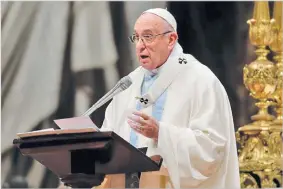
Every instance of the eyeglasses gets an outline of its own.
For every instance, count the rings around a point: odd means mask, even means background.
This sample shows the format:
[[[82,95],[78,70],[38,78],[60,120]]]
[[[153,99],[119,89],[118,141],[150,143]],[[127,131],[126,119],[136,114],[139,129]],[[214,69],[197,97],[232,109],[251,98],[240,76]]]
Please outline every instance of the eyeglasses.
[[[164,35],[173,31],[168,31],[166,32],[154,35],[150,34],[141,36],[142,41],[145,43],[150,43],[154,41],[157,36]],[[129,37],[130,41],[135,44],[137,44],[139,42],[140,38],[141,37],[139,37],[134,34],[133,35]]]

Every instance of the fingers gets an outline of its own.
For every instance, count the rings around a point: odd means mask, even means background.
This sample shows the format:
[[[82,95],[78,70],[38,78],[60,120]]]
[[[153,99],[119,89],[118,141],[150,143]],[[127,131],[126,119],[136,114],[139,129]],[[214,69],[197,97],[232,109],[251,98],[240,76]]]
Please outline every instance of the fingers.
[[[129,120],[131,120],[140,124],[141,125],[143,125],[147,124],[146,120],[145,120],[141,117],[135,115],[132,115],[128,116]]]
[[[137,122],[133,121],[129,119],[128,121],[127,121],[131,128],[137,132],[143,135],[147,136],[149,134],[153,131],[153,129],[151,125],[145,124],[143,125]]]
[[[149,116],[144,113],[138,111],[134,111],[132,115],[128,116],[128,120],[127,121],[131,128],[136,132],[145,136],[149,138],[153,138],[157,136],[158,130],[159,130],[157,121],[153,118]]]
[[[150,118],[151,117],[146,114],[142,112],[138,111],[134,111],[133,114],[141,117],[145,120],[149,120]]]
[[[135,127],[141,127],[141,124],[135,121],[128,119],[127,121],[130,126]]]
[[[138,133],[143,134],[144,130],[144,127],[140,124],[131,120],[129,120],[127,121],[130,126],[134,131]]]

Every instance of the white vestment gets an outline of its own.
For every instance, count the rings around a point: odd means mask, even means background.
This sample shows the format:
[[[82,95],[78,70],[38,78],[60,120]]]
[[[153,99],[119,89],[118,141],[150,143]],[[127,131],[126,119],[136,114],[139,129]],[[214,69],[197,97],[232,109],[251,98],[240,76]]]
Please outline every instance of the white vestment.
[[[159,137],[157,145],[153,140],[138,134],[138,147],[148,146],[147,156],[159,154],[163,157],[163,166],[167,168],[171,180],[174,188],[240,188],[239,171],[234,128],[232,114],[228,97],[224,88],[220,82],[210,69],[199,62],[192,56],[187,54],[183,54],[182,48],[177,44],[167,61],[159,70],[158,77],[147,94],[143,96],[149,100],[149,105],[140,110],[151,116],[152,112],[152,104],[156,98],[162,91],[167,90],[167,96],[159,128]],[[133,83],[128,89],[115,96],[107,108],[103,125],[101,130],[112,130],[127,141],[130,139],[130,127],[127,122],[127,116],[136,108],[136,104],[141,102],[135,97],[141,97],[140,90],[145,71],[142,67],[139,67],[128,75],[132,78]]]

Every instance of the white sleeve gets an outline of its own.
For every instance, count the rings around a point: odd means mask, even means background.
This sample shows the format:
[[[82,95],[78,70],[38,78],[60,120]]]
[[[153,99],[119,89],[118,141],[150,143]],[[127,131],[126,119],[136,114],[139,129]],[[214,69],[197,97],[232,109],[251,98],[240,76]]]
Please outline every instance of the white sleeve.
[[[105,112],[105,116],[102,127],[101,126],[100,131],[112,131],[114,130],[113,126],[114,126],[113,122],[114,112],[114,105],[113,100],[112,100],[107,107]]]
[[[233,125],[232,116],[229,101],[224,88],[218,80],[212,82],[209,86],[201,87],[194,92],[194,100],[188,125],[181,127],[168,123],[160,122],[160,126],[158,144],[158,150],[166,165],[174,186],[175,187],[179,188],[181,183],[188,183],[196,187],[215,173],[218,169],[223,161],[230,130]]]

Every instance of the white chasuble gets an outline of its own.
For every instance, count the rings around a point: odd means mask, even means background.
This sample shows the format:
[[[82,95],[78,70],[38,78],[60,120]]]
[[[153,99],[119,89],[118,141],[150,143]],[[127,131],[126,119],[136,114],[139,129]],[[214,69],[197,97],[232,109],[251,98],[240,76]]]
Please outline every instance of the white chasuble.
[[[152,106],[157,98],[166,90],[167,94],[162,117],[160,121],[158,143],[139,134],[138,139],[137,147],[148,147],[147,156],[160,155],[163,159],[161,171],[154,172],[142,173],[140,181],[140,187],[149,188],[159,187],[160,179],[160,175],[168,176],[168,180],[167,187],[180,188],[240,188],[239,171],[234,128],[232,114],[228,97],[224,88],[220,82],[210,69],[199,62],[192,56],[184,53],[178,43],[166,62],[159,71],[157,78],[147,93],[141,96],[140,89],[143,79],[145,70],[140,67],[128,75],[132,78],[133,83],[128,89],[115,96],[109,105],[106,110],[105,119],[101,130],[112,130],[127,141],[130,139],[130,127],[127,123],[127,116],[131,114],[135,109],[137,103],[141,103],[140,98],[147,99],[148,103],[143,105],[142,112],[152,116]],[[106,187],[114,188],[116,186],[120,188],[125,186],[122,175],[109,176],[107,178],[109,182]]]

